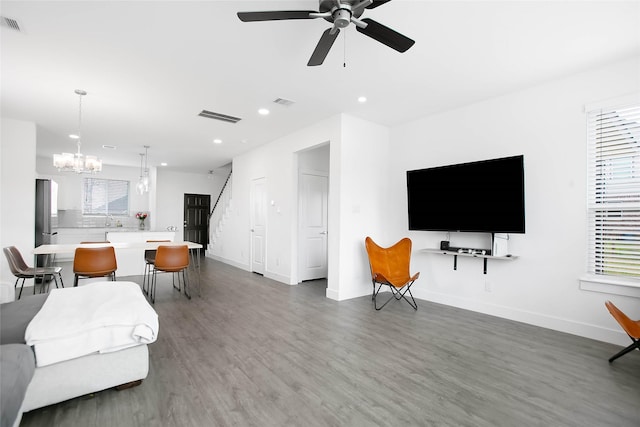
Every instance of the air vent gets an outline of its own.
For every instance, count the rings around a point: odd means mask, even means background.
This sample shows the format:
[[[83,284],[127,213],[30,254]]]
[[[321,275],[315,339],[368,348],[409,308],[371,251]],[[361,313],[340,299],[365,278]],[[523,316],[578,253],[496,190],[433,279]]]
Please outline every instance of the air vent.
[[[281,98],[278,98],[272,102],[282,105],[287,107],[292,105],[296,102],[290,100]]]
[[[197,115],[204,117],[223,121],[232,123],[236,123],[242,119],[240,118],[239,118],[231,116],[205,110],[203,110]]]
[[[17,21],[13,19],[5,17],[0,17],[0,25],[4,27],[6,27],[19,32],[21,31],[20,27]]]

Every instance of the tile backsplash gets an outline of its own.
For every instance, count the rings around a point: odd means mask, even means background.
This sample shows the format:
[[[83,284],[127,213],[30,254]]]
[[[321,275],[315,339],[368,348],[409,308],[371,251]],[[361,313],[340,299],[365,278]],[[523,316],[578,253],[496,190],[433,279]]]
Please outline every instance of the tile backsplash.
[[[57,217],[53,217],[52,226],[55,228],[88,228],[117,227],[118,222],[124,228],[134,228],[138,226],[138,220],[133,216],[112,216],[108,217],[102,216],[84,216],[80,210],[59,210]]]

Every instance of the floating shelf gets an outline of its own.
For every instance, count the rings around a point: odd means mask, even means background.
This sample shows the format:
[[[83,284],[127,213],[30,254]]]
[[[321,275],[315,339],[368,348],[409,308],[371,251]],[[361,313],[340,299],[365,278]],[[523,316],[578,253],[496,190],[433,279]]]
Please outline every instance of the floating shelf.
[[[463,252],[442,250],[440,249],[434,249],[426,248],[419,251],[426,253],[440,254],[454,257],[454,265],[453,269],[457,270],[457,256],[470,257],[483,258],[483,265],[484,263],[483,273],[487,274],[487,259],[504,260],[513,260],[518,258],[518,256],[512,255],[500,256],[496,256],[474,252],[474,253]]]

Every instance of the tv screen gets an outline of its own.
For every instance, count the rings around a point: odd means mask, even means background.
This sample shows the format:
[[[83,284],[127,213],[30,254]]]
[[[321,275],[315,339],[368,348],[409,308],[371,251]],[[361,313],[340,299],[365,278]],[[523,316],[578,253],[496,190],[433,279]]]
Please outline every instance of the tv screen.
[[[521,155],[516,156],[459,164],[417,170],[407,171],[408,210],[409,230],[480,232],[501,233],[525,233],[524,159]]]

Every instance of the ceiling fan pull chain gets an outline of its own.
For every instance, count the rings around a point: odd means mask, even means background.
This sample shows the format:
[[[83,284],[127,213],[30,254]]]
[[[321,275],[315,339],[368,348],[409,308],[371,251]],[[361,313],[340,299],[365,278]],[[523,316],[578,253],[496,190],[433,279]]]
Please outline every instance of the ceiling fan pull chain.
[[[347,42],[346,44],[347,31],[344,31],[343,34],[344,47],[343,50],[343,68],[346,68],[346,50]]]

